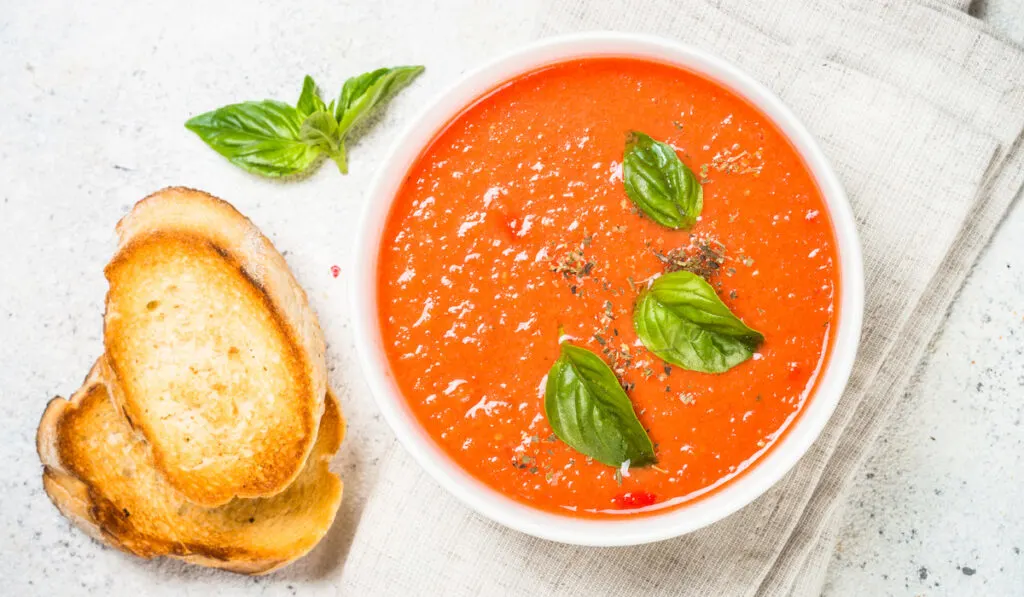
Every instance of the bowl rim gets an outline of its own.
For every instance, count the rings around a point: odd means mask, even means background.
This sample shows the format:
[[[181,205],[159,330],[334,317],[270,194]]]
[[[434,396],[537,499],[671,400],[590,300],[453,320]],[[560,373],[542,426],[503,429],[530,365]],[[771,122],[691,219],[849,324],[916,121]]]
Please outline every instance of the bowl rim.
[[[358,361],[380,411],[403,447],[443,488],[477,513],[505,526],[539,538],[570,544],[597,546],[635,545],[678,537],[722,519],[758,498],[790,471],[822,432],[842,395],[851,374],[862,327],[864,292],[862,256],[854,216],[844,189],[814,137],[773,92],[734,65],[706,51],[671,40],[650,35],[610,32],[587,32],[544,38],[506,53],[469,72],[436,95],[404,129],[396,139],[374,177],[357,228],[351,266],[350,302]],[[784,433],[749,468],[697,500],[656,513],[612,519],[594,519],[563,516],[527,506],[487,486],[452,461],[416,421],[390,374],[390,366],[382,349],[377,304],[377,265],[381,236],[397,190],[408,169],[441,128],[475,100],[516,77],[548,65],[588,57],[621,57],[645,59],[683,68],[713,80],[752,103],[772,121],[796,148],[819,186],[834,227],[839,262],[840,293],[838,325],[829,358],[820,373],[818,383]]]

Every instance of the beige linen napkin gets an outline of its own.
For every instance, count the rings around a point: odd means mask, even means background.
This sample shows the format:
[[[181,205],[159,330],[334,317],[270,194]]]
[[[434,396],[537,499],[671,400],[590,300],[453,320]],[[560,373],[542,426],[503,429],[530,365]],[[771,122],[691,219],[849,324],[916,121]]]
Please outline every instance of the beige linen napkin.
[[[543,20],[544,34],[610,28],[659,34],[709,49],[735,62],[776,90],[818,137],[849,192],[864,245],[867,299],[862,350],[848,389],[822,437],[788,476],[753,504],[709,528],[678,539],[647,546],[607,549],[570,547],[537,540],[503,529],[471,513],[432,482],[399,447],[385,458],[378,485],[367,504],[342,576],[343,586],[354,594],[567,594],[800,595],[818,592],[835,539],[843,494],[886,415],[898,399],[967,270],[1022,183],[1020,137],[1024,108],[1022,51],[991,36],[967,18],[937,4],[846,2],[839,6],[807,0],[780,14],[769,0],[724,1],[679,7],[669,1],[619,1],[601,3],[563,2],[552,7]]]

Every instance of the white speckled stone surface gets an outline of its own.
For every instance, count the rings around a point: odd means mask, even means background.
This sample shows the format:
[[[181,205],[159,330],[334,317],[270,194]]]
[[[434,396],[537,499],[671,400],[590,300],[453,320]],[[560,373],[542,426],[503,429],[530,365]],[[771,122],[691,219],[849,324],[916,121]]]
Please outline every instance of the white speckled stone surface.
[[[205,595],[213,593],[334,594],[330,576],[346,553],[353,528],[375,475],[374,461],[391,439],[355,368],[346,301],[349,240],[360,197],[390,139],[423,102],[461,71],[528,39],[539,0],[519,2],[434,1],[306,3],[133,2],[41,0],[9,4],[0,13],[0,180],[0,433],[0,595]],[[331,534],[309,557],[271,578],[253,579],[194,569],[169,561],[144,562],[99,546],[64,520],[42,492],[33,440],[39,416],[51,395],[71,393],[102,349],[103,268],[113,248],[113,225],[135,200],[170,183],[199,187],[232,201],[273,239],[309,292],[328,338],[331,375],[350,420],[350,432],[335,464],[346,480],[346,499]],[[827,595],[1024,595],[1024,515],[1020,514],[1024,444],[1020,422],[1024,384],[1024,206],[1018,205],[971,277],[917,384],[866,470],[848,509],[845,528],[829,577]],[[351,175],[342,178],[330,164],[305,181],[271,184],[237,170],[207,149],[181,126],[188,116],[230,102],[271,96],[292,102],[307,71],[332,96],[345,77],[382,64],[426,63],[429,72],[395,102],[378,126],[351,149]],[[1017,0],[988,0],[980,13],[1024,42],[1024,11]],[[337,280],[329,272],[335,263],[343,268]]]

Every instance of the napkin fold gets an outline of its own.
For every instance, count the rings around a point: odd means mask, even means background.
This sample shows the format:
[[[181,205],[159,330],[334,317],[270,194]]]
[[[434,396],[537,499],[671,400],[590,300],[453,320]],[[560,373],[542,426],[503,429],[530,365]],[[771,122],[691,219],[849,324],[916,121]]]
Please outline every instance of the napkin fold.
[[[550,4],[541,20],[542,36],[598,28],[652,33],[706,48],[738,64],[777,92],[819,140],[849,193],[864,248],[867,297],[861,351],[847,390],[821,438],[786,477],[754,503],[717,524],[678,539],[630,548],[582,548],[541,541],[500,527],[472,513],[434,483],[401,448],[393,448],[383,460],[378,483],[365,507],[342,576],[342,586],[353,594],[533,594],[818,595],[838,533],[844,496],[887,416],[895,409],[966,273],[1024,182],[1024,50],[989,33],[981,23],[961,12],[964,2],[893,0],[885,3],[857,0],[835,3],[801,0],[780,11],[772,0],[719,0],[680,7],[666,0],[614,0],[598,4],[574,0]]]

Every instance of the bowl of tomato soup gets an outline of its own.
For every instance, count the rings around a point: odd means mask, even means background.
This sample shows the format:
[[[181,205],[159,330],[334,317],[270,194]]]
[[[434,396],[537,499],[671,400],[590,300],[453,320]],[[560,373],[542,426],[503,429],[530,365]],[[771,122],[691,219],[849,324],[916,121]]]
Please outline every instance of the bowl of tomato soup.
[[[820,434],[847,384],[860,335],[863,299],[861,255],[853,215],[841,185],[812,136],[774,94],[734,66],[701,50],[653,37],[593,32],[545,40],[500,58],[456,83],[420,114],[395,145],[371,189],[356,245],[352,294],[356,346],[373,395],[404,448],[447,490],[485,517],[540,538],[585,545],[628,545],[675,537],[719,520],[757,498],[789,470]]]

